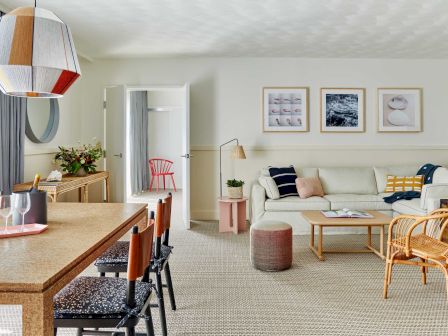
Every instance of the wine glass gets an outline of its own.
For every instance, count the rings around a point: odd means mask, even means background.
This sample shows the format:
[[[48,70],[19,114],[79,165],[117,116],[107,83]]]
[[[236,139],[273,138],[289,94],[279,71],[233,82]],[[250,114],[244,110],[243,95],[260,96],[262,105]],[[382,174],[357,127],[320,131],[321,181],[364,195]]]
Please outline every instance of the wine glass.
[[[4,218],[5,222],[5,226],[4,233],[8,233],[8,220],[9,218],[12,214],[13,209],[13,205],[12,196],[10,195],[0,195],[0,216]]]
[[[30,196],[29,192],[21,192],[23,193],[19,193],[15,194],[14,201],[14,207],[16,210],[22,217],[21,232],[25,231],[24,230],[25,214],[29,211],[31,207],[31,203]]]

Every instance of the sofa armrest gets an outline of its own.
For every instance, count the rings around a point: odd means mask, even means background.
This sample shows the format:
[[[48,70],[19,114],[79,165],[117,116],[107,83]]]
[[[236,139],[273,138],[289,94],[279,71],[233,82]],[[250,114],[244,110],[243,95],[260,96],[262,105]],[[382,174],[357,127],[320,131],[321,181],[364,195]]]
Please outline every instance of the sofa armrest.
[[[250,201],[251,207],[250,205],[251,212],[250,216],[252,224],[256,221],[264,214],[265,210],[266,192],[264,188],[257,182],[253,183],[251,191],[251,203]]]
[[[448,198],[448,183],[443,183],[445,184],[427,184],[423,186],[422,190],[420,203],[420,207],[425,210],[428,210],[429,203],[429,199],[435,199]]]

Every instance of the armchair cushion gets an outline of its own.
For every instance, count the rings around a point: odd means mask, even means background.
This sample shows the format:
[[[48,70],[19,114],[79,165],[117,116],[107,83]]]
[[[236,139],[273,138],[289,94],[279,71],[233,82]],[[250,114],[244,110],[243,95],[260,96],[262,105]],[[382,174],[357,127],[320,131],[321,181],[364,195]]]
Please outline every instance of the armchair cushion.
[[[420,202],[420,207],[423,209],[427,210],[429,205],[429,200],[431,199],[435,199],[448,198],[448,183],[443,183],[445,184],[427,184],[423,186],[422,191]]]
[[[392,209],[396,212],[401,214],[412,215],[420,216],[424,216],[427,214],[425,210],[424,209],[420,207],[420,199],[416,198],[417,199],[407,200],[403,200],[395,202],[392,205]]]

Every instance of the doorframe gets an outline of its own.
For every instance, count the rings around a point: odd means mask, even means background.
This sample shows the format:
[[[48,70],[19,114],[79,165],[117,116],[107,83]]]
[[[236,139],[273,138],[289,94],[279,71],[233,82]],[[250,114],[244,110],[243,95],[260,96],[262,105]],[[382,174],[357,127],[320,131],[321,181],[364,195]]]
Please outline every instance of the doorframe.
[[[129,177],[130,167],[130,155],[126,155],[130,152],[129,132],[130,132],[129,126],[130,124],[129,120],[130,116],[130,93],[134,91],[155,91],[159,90],[168,91],[175,91],[183,89],[189,94],[190,84],[187,82],[183,84],[165,85],[125,85],[125,112],[126,128],[125,132],[126,142],[125,149],[126,153],[125,158],[126,158],[125,167],[125,196],[126,201],[131,192],[130,181]],[[190,229],[191,218],[190,217],[188,223],[184,223],[186,229]],[[191,173],[188,177],[188,183],[187,181],[188,188],[191,188]],[[190,132],[190,124],[189,119],[186,126],[186,132]],[[188,212],[188,216],[191,216],[191,198],[190,200],[190,208],[185,210]],[[182,197],[186,197],[186,191],[182,189]],[[189,95],[185,103],[189,105],[190,103]],[[189,154],[191,149],[191,144],[189,145]],[[185,109],[190,109],[189,106],[185,106]],[[182,176],[183,180],[186,176]],[[191,197],[191,191],[189,196]]]
[[[121,87],[123,90],[124,101],[122,106],[124,111],[126,112],[127,104],[127,86],[122,84],[114,84],[104,86],[103,91],[103,140],[103,148],[107,154],[103,158],[103,165],[105,172],[107,169],[108,159],[113,155],[107,147],[107,90],[112,88]],[[124,136],[122,140],[125,145],[123,155],[126,161],[128,152],[126,151],[127,145],[127,134],[126,132],[128,119],[126,115],[122,118],[125,128]],[[124,198],[123,202],[126,202],[126,178],[123,182],[124,194]],[[103,195],[106,195],[107,190],[105,184],[103,187]],[[126,177],[127,172],[127,168],[126,163],[123,168]]]

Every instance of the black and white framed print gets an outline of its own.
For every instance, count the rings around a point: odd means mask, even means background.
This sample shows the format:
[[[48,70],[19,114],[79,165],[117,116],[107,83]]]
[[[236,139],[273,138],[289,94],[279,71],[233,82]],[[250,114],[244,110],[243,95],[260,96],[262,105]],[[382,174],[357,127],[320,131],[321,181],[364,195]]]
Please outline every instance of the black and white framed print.
[[[365,132],[365,89],[361,88],[321,88],[321,132]]]
[[[418,88],[378,88],[378,132],[422,132],[422,89]]]
[[[263,87],[263,132],[307,132],[309,123],[309,102],[308,98],[309,92],[309,88],[305,87]]]

